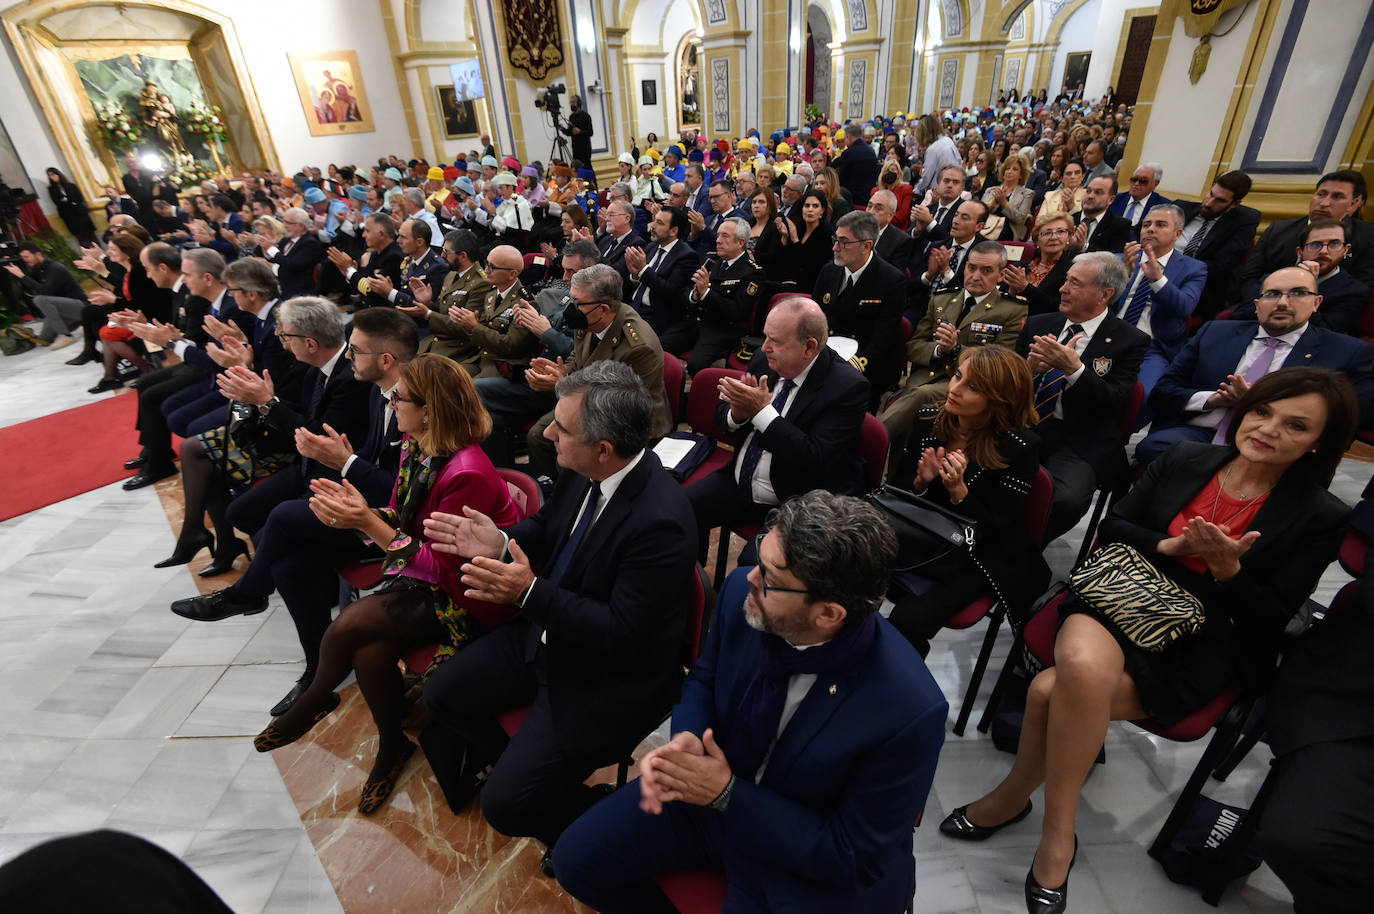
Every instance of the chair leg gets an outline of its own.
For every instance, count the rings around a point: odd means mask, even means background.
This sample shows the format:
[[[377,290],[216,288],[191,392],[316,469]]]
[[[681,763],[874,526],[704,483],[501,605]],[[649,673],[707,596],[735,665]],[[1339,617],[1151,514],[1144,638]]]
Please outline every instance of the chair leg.
[[[1218,781],[1225,781],[1238,764],[1249,754],[1266,733],[1267,721],[1267,703],[1261,698],[1246,722],[1234,748],[1222,760],[1213,772],[1212,777]]]
[[[1078,566],[1086,559],[1094,539],[1097,527],[1105,511],[1110,496],[1107,488],[1103,487],[1098,489],[1095,495],[1089,524],[1073,566]]]
[[[1016,634],[1006,661],[995,683],[986,705],[977,725],[977,730],[981,733],[989,733],[991,723],[997,712],[1001,700],[1018,659],[1024,648],[1024,642],[1020,634]]]
[[[617,766],[617,772],[616,785],[617,789],[624,787],[628,780],[628,771],[633,758],[621,760]]]
[[[988,628],[966,691],[960,711],[953,730],[955,735],[962,736],[977,699],[978,694],[1005,612],[1000,603],[994,605],[989,615]]]
[[[1223,756],[1234,747],[1240,726],[1248,714],[1249,706],[1244,703],[1238,703],[1230,708],[1217,725],[1215,733],[1148,851],[1151,857],[1158,859],[1176,836],[1197,798],[1208,775],[1218,764]]]
[[[714,586],[717,591],[721,588],[725,574],[731,537],[731,532],[729,526],[722,526],[720,530],[718,544],[714,577]]]

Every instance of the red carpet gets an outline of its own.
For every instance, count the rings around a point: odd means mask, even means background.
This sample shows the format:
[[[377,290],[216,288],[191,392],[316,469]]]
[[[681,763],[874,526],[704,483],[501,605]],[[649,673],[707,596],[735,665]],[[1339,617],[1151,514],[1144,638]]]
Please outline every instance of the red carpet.
[[[137,432],[134,427],[138,396],[130,392],[102,398],[93,403],[0,429],[0,520],[8,519],[131,476],[121,464],[138,453]]]

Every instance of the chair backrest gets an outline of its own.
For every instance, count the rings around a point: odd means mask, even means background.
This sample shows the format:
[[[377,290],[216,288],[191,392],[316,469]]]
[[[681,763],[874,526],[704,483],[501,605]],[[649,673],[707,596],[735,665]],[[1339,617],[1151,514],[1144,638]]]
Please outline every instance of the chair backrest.
[[[1004,247],[1009,249],[1016,248],[1021,250],[1021,257],[1017,260],[1008,260],[1024,268],[1034,257],[1036,253],[1036,246],[1030,242],[1002,241],[1001,243]]]
[[[860,449],[864,463],[865,479],[868,490],[877,489],[881,484],[887,461],[889,445],[889,438],[885,427],[879,419],[870,413],[865,413],[862,426]]]
[[[1045,467],[1039,467],[1026,505],[1025,522],[1027,530],[1036,544],[1041,546],[1048,519],[1053,496],[1053,480]]]
[[[674,426],[682,420],[685,382],[685,369],[681,360],[675,355],[664,352],[663,380]]]
[[[512,498],[522,510],[526,516],[531,516],[538,512],[542,505],[542,493],[536,481],[526,474],[517,470],[498,467],[497,471],[506,482],[511,492]]]
[[[1366,339],[1374,338],[1374,296],[1372,296],[1370,302],[1366,307],[1362,314],[1360,323],[1356,335]]]
[[[1126,446],[1135,429],[1139,413],[1144,403],[1145,395],[1143,385],[1140,381],[1136,381],[1126,408],[1121,417],[1120,427],[1123,445]]]
[[[707,435],[717,441],[725,441],[729,437],[726,431],[717,424],[715,416],[716,407],[719,402],[718,384],[722,377],[742,378],[743,372],[731,369],[717,368],[709,368],[699,371],[693,378],[687,399],[686,418],[693,431]]]
[[[688,632],[685,655],[683,659],[684,666],[690,669],[694,666],[703,648],[706,635],[709,629],[714,603],[714,595],[707,575],[703,567],[698,563],[694,568],[688,612]]]
[[[904,353],[906,344],[910,339],[914,331],[913,326],[909,318],[903,316],[900,321],[900,328],[899,333]]]

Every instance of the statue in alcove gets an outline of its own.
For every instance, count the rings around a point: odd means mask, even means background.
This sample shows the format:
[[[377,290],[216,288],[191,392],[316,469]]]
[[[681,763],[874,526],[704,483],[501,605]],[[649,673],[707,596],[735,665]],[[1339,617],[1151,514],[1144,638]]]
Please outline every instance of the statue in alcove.
[[[143,122],[154,129],[162,146],[171,156],[186,155],[187,151],[179,129],[177,112],[169,96],[159,93],[156,84],[152,81],[148,81],[139,97],[139,104]]]

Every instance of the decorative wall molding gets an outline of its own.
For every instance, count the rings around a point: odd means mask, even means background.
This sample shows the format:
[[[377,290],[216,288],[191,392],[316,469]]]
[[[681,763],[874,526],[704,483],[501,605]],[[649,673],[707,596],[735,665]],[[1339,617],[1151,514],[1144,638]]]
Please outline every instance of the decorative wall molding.
[[[863,117],[868,62],[866,58],[858,58],[850,61],[849,68],[848,93],[848,118],[859,118]]]
[[[713,130],[718,133],[729,133],[731,120],[730,103],[729,70],[730,62],[728,58],[715,58],[710,60],[711,74],[712,108]]]
[[[956,103],[958,84],[959,59],[955,57],[947,57],[941,61],[941,70],[937,105],[941,108],[952,108]]]

